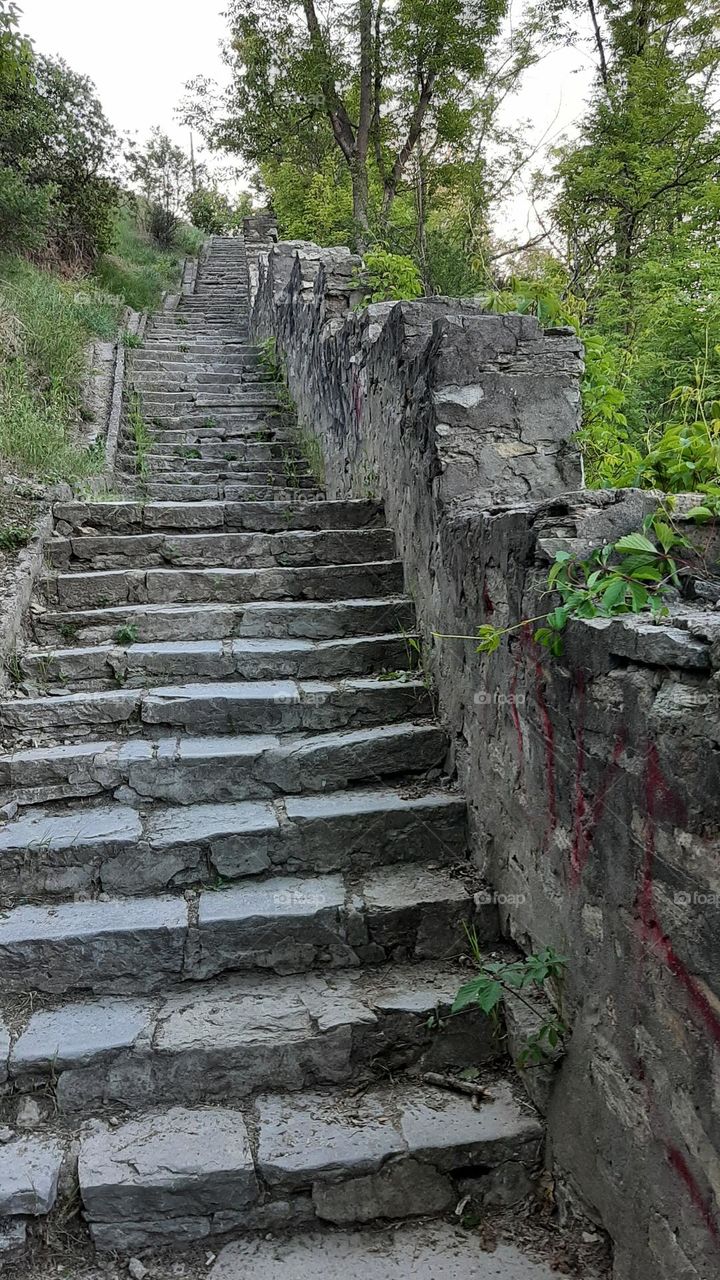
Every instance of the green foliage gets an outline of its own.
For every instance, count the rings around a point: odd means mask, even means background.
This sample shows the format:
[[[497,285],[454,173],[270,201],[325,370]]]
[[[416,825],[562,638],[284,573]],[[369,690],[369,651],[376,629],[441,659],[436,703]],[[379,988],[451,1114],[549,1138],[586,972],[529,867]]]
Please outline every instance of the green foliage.
[[[538,1022],[537,1028],[528,1039],[519,1059],[519,1066],[537,1065],[560,1048],[568,1030],[561,1015],[551,1008],[544,1016],[539,1012],[537,997],[544,996],[547,984],[553,984],[560,996],[568,961],[548,946],[540,952],[515,961],[489,961],[484,958],[475,930],[469,929],[468,934],[473,959],[479,971],[475,977],[461,986],[452,1007],[452,1015],[477,1007],[498,1025],[503,1002],[508,999],[517,1000],[528,1007]]]
[[[85,263],[94,259],[108,246],[118,189],[105,174],[111,158],[114,136],[89,80],[73,72],[64,62],[35,54],[30,44],[17,32],[18,9],[0,0],[0,229],[3,247],[37,251],[43,250],[65,261]]]
[[[166,250],[170,249],[175,242],[179,226],[179,219],[172,209],[159,202],[153,202],[148,206],[147,221],[147,228],[150,236],[160,248]]]
[[[412,259],[408,257],[389,253],[381,249],[374,249],[366,252],[364,256],[364,267],[357,284],[368,288],[371,302],[393,301],[417,298],[423,293],[423,286],[419,271]]]
[[[209,235],[227,235],[242,225],[242,219],[251,212],[252,204],[250,196],[246,193],[241,193],[234,205],[224,194],[215,187],[209,186],[199,186],[186,198],[186,208],[194,226]]]
[[[501,628],[488,623],[478,627],[474,636],[451,636],[435,633],[439,638],[473,640],[479,654],[491,654],[497,650],[506,636],[542,623],[534,632],[534,639],[557,657],[563,653],[563,633],[571,619],[585,620],[648,612],[657,619],[667,615],[667,599],[673,591],[681,591],[685,583],[699,572],[707,578],[709,571],[691,542],[680,532],[672,516],[672,499],[644,519],[642,528],[594,550],[583,558],[558,550],[547,580],[547,590],[559,594],[560,603],[547,613]],[[720,514],[720,493],[689,511],[686,515],[700,523]]]
[[[136,644],[139,638],[139,630],[136,624],[125,624],[118,629],[114,636],[115,643],[122,646],[128,646]]]
[[[30,541],[32,534],[32,530],[26,526],[22,526],[11,524],[0,527],[0,551],[10,552],[24,548]]]
[[[116,211],[112,252],[103,256],[95,266],[94,277],[104,291],[120,299],[137,312],[155,310],[160,304],[163,293],[177,286],[181,257],[187,250],[177,242],[167,251],[161,251],[151,239],[145,227],[146,213],[144,203],[126,199]]]

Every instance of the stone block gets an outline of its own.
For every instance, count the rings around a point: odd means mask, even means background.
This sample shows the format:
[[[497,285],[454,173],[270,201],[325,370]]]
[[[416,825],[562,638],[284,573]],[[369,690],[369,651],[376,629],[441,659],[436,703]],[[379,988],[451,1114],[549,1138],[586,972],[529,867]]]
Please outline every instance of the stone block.
[[[20,1137],[0,1147],[0,1219],[21,1216],[37,1217],[48,1214],[55,1203],[63,1157],[63,1146],[59,1140],[37,1136]]]
[[[114,1129],[99,1122],[81,1142],[78,1173],[84,1209],[91,1223],[119,1223],[165,1218],[170,1220],[203,1219],[219,1209],[236,1210],[252,1205],[259,1195],[247,1129],[240,1113],[222,1108],[190,1110],[174,1107],[164,1113],[128,1122]]]

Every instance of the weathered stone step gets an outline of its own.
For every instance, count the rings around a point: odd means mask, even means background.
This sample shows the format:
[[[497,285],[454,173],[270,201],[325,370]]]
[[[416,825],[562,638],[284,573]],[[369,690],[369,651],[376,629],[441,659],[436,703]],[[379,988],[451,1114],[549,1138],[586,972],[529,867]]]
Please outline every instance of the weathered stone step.
[[[200,604],[192,605],[138,605],[72,612],[46,612],[33,614],[33,627],[38,639],[67,645],[69,641],[92,643],[118,642],[131,626],[139,642],[208,640],[241,637],[285,639],[289,638],[330,639],[397,632],[411,634],[415,625],[414,605],[406,596],[388,598],[339,600],[331,602],[252,602],[246,605]]]
[[[253,600],[292,599],[336,600],[366,596],[400,594],[403,588],[403,573],[401,561],[384,561],[354,565],[338,565],[244,569],[154,569],[90,571],[46,576],[39,585],[48,603],[70,608],[104,607],[124,603],[248,603]]]
[[[272,440],[242,439],[202,438],[191,445],[184,442],[168,441],[164,432],[159,432],[153,439],[148,459],[187,460],[194,458],[206,460],[216,459],[244,461],[250,467],[266,465],[272,462],[278,467],[283,465],[288,457],[294,461],[303,457],[300,447],[292,443]]]
[[[107,791],[123,802],[136,806],[159,800],[184,806],[193,803],[223,803],[307,792],[340,790],[360,782],[377,781],[396,775],[423,774],[442,765],[447,751],[447,737],[437,723],[406,723],[312,735],[254,735],[211,737],[184,736],[155,740],[94,741],[19,750],[0,758],[0,804],[34,805],[56,800],[99,796]]]
[[[242,459],[202,458],[198,449],[189,451],[188,457],[167,457],[150,451],[144,455],[143,464],[144,474],[153,476],[155,480],[164,483],[178,482],[184,484],[191,483],[206,484],[229,480],[235,483],[248,483],[269,487],[276,485],[280,487],[317,488],[317,479],[310,474],[305,460],[280,460],[262,461]],[[118,462],[119,469],[129,471],[134,469],[135,457],[123,449]]]
[[[79,1174],[82,1201],[93,1238],[100,1249],[128,1249],[201,1238],[230,1231],[241,1232],[295,1225],[302,1221],[344,1224],[445,1213],[458,1204],[464,1179],[471,1176],[481,1201],[515,1203],[531,1192],[542,1145],[542,1130],[536,1115],[518,1103],[506,1081],[492,1081],[492,1097],[476,1112],[467,1100],[410,1081],[370,1089],[359,1097],[329,1089],[288,1095],[262,1094],[243,1111],[220,1108],[175,1108],[149,1114],[115,1128],[101,1121],[80,1145]],[[268,1271],[273,1280],[282,1272]]]
[[[396,554],[394,534],[388,529],[372,527],[358,530],[310,530],[177,533],[145,533],[86,535],[68,538],[56,537],[47,544],[47,559],[57,569],[63,571],[77,567],[101,570],[127,567],[138,569],[171,565],[177,568],[251,568],[356,564],[393,560]]]
[[[287,488],[298,477],[308,475],[307,464],[299,451],[283,450],[278,446],[273,446],[279,451],[275,457],[246,454],[244,445],[234,446],[224,445],[206,447],[201,444],[194,446],[157,446],[153,443],[152,449],[144,455],[144,471],[154,473],[161,481],[169,478],[167,474],[182,475],[202,473],[201,483],[221,473],[239,481],[248,478],[254,483],[267,484],[278,483]],[[118,468],[129,472],[136,469],[136,455],[126,447],[118,452]],[[260,448],[267,450],[272,446],[263,443]]]
[[[164,483],[157,480],[141,481],[137,475],[123,477],[129,489],[135,485],[142,488],[143,493],[152,501],[168,502],[177,501],[186,502],[227,500],[233,502],[257,501],[261,502],[276,501],[289,505],[297,503],[301,494],[312,502],[321,498],[321,491],[316,488],[299,486],[285,488],[278,484],[239,483],[237,476],[214,483],[201,482],[193,484],[174,481],[172,474],[168,474]]]
[[[32,737],[34,743],[84,739],[90,732],[129,735],[142,732],[153,740],[175,730],[208,734],[320,733],[421,719],[433,713],[432,700],[423,680],[362,677],[340,681],[236,680],[159,686],[151,689],[119,689],[0,700],[0,739],[18,742]]]
[[[26,652],[18,659],[24,680],[42,689],[54,683],[77,690],[135,688],[187,679],[202,680],[274,680],[288,677],[309,680],[363,676],[381,672],[404,671],[413,666],[418,638],[410,635],[396,633],[323,640],[293,639],[253,639],[178,641],[166,643],[111,645]]]
[[[153,532],[164,529],[188,531],[194,529],[204,529],[284,531],[295,529],[359,529],[384,525],[382,504],[369,500],[360,499],[344,501],[299,501],[289,507],[286,502],[158,503],[143,503],[130,501],[56,503],[53,509],[55,528],[63,535],[93,530],[117,532]]]
[[[279,1280],[339,1280],[430,1280],[559,1280],[552,1250],[534,1249],[529,1253],[515,1243],[493,1241],[491,1248],[483,1248],[477,1233],[441,1220],[400,1223],[357,1230],[298,1230],[280,1238],[270,1235],[236,1241],[224,1247],[209,1275],[211,1280]],[[600,1280],[600,1272],[584,1269],[583,1280]],[[490,1209],[503,1203],[500,1195],[491,1198]]]
[[[267,971],[280,974],[459,957],[466,943],[465,928],[474,924],[481,942],[489,943],[498,937],[495,908],[477,905],[463,881],[446,871],[415,863],[370,869],[361,875],[285,876],[243,881],[241,885],[191,894],[125,898],[14,907],[0,917],[0,956],[4,992],[26,991],[30,972],[33,989],[50,994],[93,993],[142,993],[166,989],[168,981],[204,981],[222,973]]]
[[[500,1058],[504,1045],[489,1021],[476,1010],[452,1020],[439,1035],[435,1019],[446,1018],[464,975],[462,969],[424,963],[293,976],[238,976],[176,989],[158,996],[92,999],[36,1009],[13,1040],[6,1066],[13,1093],[44,1090],[61,1113],[84,1116],[107,1106],[126,1108],[239,1101],[266,1090],[295,1091],[328,1083],[371,1080],[380,1068],[397,1073],[413,1065],[428,1070],[476,1066]]]
[[[297,795],[277,800],[155,808],[145,812],[117,803],[29,811],[0,827],[0,904],[15,906],[23,895],[27,901],[67,898],[75,894],[141,895],[190,885],[224,883],[273,870],[278,873],[352,871],[408,860],[446,865],[461,861],[465,851],[465,805],[451,792],[424,789],[415,783],[410,790],[362,787],[326,794]]]

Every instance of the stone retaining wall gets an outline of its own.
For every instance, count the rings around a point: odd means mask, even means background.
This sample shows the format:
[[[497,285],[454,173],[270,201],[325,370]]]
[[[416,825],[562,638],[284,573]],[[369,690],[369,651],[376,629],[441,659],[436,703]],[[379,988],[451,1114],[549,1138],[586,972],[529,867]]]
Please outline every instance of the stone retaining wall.
[[[574,1031],[548,1107],[549,1152],[559,1199],[579,1199],[616,1242],[615,1280],[711,1280],[720,1262],[720,776],[720,613],[709,602],[675,606],[671,620],[655,626],[644,617],[571,624],[563,658],[550,658],[523,629],[491,657],[477,656],[472,642],[431,639],[432,633],[471,634],[484,622],[505,625],[547,610],[542,594],[549,564],[558,548],[587,549],[636,529],[658,499],[639,490],[585,492],[572,436],[578,422],[582,349],[569,330],[544,332],[531,317],[486,315],[475,302],[439,299],[355,308],[362,298],[356,282],[360,261],[346,250],[297,243],[275,245],[261,266],[252,324],[257,338],[275,337],[301,418],[323,441],[329,497],[374,496],[384,500],[428,641],[428,658],[470,807],[475,857],[497,894],[506,933],[526,949],[551,945],[569,957],[567,1007]],[[704,534],[715,555],[716,534]]]

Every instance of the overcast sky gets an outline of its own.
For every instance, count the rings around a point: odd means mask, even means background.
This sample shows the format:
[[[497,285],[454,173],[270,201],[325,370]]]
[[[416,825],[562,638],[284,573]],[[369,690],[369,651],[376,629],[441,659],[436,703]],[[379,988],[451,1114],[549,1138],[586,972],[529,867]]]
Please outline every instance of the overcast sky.
[[[23,13],[21,26],[42,53],[60,55],[76,70],[92,77],[109,119],[121,131],[137,131],[142,140],[155,123],[180,142],[187,142],[187,134],[177,124],[173,113],[187,80],[199,74],[221,79],[223,72],[218,46],[225,29],[222,0],[126,0],[110,9],[99,0],[18,0]],[[521,95],[512,102],[510,117],[533,119],[537,136],[555,140],[578,116],[590,84],[591,62],[579,49],[558,50],[528,73]],[[527,216],[527,204],[520,197],[506,214],[508,228],[521,230]],[[521,13],[523,0],[515,0],[515,14]]]

